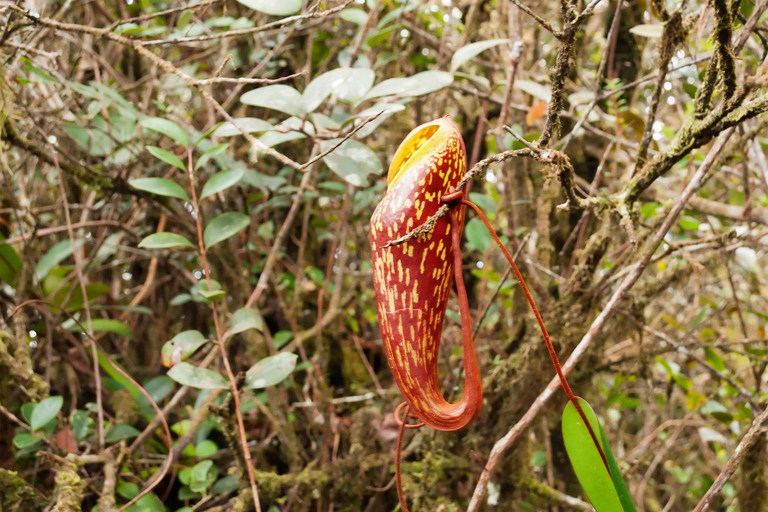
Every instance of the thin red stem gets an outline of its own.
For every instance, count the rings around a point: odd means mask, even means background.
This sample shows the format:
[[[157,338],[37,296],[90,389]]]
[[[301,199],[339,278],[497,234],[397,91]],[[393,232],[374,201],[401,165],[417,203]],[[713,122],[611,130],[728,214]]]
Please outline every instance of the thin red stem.
[[[405,429],[410,427],[406,424],[409,413],[409,407],[406,402],[397,408],[395,416],[396,420],[400,420],[397,414],[402,406],[405,406],[405,412],[403,416],[403,420],[398,422],[400,426],[398,432],[395,460],[395,468],[396,472],[395,477],[397,493],[402,512],[409,512],[406,502],[402,487],[402,480],[401,457],[402,445]]]
[[[609,473],[610,471],[606,457],[597,437],[579,403],[577,398],[572,391],[567,381],[545,325],[543,319],[527,286],[521,274],[512,257],[504,246],[480,208],[473,203],[465,199],[461,199],[459,203],[470,207],[477,213],[504,254],[510,265],[535,316],[543,336],[546,346],[562,387],[566,394],[569,400],[574,406],[579,414],[589,432],[596,447]]]

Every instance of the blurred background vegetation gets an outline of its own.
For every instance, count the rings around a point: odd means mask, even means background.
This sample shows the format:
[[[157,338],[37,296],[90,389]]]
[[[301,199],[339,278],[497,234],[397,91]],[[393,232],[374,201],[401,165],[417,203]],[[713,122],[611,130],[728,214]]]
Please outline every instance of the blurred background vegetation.
[[[129,510],[253,510],[252,477],[264,511],[392,511],[399,505],[393,484],[396,425],[391,413],[402,399],[389,371],[378,328],[370,264],[368,219],[385,190],[384,174],[399,143],[417,125],[451,113],[463,133],[471,166],[488,157],[526,148],[510,131],[555,153],[501,157],[486,163],[470,194],[519,261],[562,359],[566,359],[632,268],[723,130],[735,126],[701,185],[572,373],[570,385],[596,409],[639,511],[691,511],[721,471],[765,399],[768,308],[768,173],[763,61],[766,55],[765,1],[564,0],[560,3],[504,0],[368,1],[248,0],[30,0],[2,5],[0,256],[0,510],[117,510],[155,483]],[[409,431],[404,452],[404,488],[413,511],[465,511],[494,443],[515,425],[554,375],[533,316],[491,237],[471,213],[464,234],[464,271],[477,328],[476,350],[484,380],[485,402],[479,419],[465,432]],[[559,390],[500,461],[480,502],[482,511],[590,510],[565,454],[560,425],[565,397]],[[768,511],[768,455],[763,431],[710,510]],[[446,398],[457,399],[463,379],[460,320],[451,297],[438,370]],[[162,408],[169,433],[142,389]]]

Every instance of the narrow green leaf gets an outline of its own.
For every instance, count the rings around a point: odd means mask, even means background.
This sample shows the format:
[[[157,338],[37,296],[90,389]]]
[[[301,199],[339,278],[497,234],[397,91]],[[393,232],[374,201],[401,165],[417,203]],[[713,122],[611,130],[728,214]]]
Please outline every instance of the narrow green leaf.
[[[141,248],[152,249],[162,249],[182,247],[194,247],[193,244],[184,237],[180,235],[172,233],[162,232],[164,233],[155,233],[148,236],[141,241],[137,246]]]
[[[490,48],[509,42],[509,39],[494,39],[474,43],[466,45],[458,49],[454,54],[451,60],[451,71],[455,71],[465,63],[474,57]]]
[[[30,425],[32,432],[44,426],[56,417],[57,413],[62,409],[63,403],[63,396],[52,396],[42,401],[36,405],[30,419]]]
[[[234,122],[225,122],[218,127],[212,134],[213,136],[220,137],[225,137],[238,136],[242,134],[239,128],[241,128],[248,133],[256,133],[270,131],[276,129],[273,125],[267,121],[257,118],[245,117],[247,118],[234,118]]]
[[[173,154],[161,148],[154,146],[146,146],[146,149],[154,156],[164,162],[180,169],[186,171],[186,167],[182,161],[182,160]]]
[[[612,478],[601,457],[586,426],[573,404],[569,401],[563,414],[562,429],[565,446],[575,473],[584,490],[597,512],[625,512]],[[579,403],[589,422],[594,433],[599,436],[599,424],[593,411],[586,401],[579,399]],[[600,447],[605,451],[606,444]]]
[[[39,261],[36,266],[35,270],[38,280],[41,280],[46,277],[52,268],[57,265],[65,259],[72,255],[72,243],[67,239],[55,244]],[[76,240],[74,245],[77,250],[84,244],[85,240]]]
[[[124,323],[117,320],[99,318],[95,318],[91,320],[93,331],[96,332],[105,331],[114,333],[126,337],[130,339],[134,339],[134,335],[128,326]],[[75,332],[81,332],[81,327],[76,323],[69,326],[68,330]],[[87,325],[85,322],[81,322],[86,329]]]
[[[177,124],[169,120],[156,117],[149,117],[140,121],[141,126],[150,130],[161,133],[171,138],[180,144],[185,147],[188,145],[188,137],[184,130]]]
[[[600,424],[600,440],[604,449],[613,482],[624,510],[624,512],[637,512],[629,491],[616,462],[604,431]]]
[[[212,219],[206,228],[203,236],[205,247],[208,248],[232,236],[238,232],[246,228],[250,223],[250,217],[239,212],[226,212]]]
[[[200,200],[224,190],[238,183],[242,178],[244,174],[244,168],[217,173],[208,180],[202,190],[200,196]]]
[[[211,370],[196,367],[186,362],[182,362],[173,366],[167,375],[180,384],[199,389],[228,389],[229,385],[223,376]]]
[[[122,440],[134,438],[140,435],[141,433],[138,429],[129,425],[120,424],[116,425],[113,425],[107,432],[105,436],[105,443],[115,443]]]
[[[257,389],[269,387],[279,383],[287,377],[294,370],[298,356],[292,353],[284,352],[261,360],[247,371],[246,376],[245,386],[250,388]]]
[[[157,195],[174,197],[187,201],[188,197],[186,193],[182,187],[176,183],[168,179],[153,177],[149,177],[147,178],[138,178],[130,181],[129,184],[136,189],[143,190]]]

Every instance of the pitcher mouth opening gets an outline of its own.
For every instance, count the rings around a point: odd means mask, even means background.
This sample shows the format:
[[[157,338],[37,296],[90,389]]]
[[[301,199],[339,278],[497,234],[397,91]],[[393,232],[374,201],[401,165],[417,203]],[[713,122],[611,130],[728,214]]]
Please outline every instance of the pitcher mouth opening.
[[[435,136],[442,126],[438,123],[429,123],[422,126],[413,132],[400,146],[390,166],[387,179],[388,188],[391,188],[422,156],[421,151]]]

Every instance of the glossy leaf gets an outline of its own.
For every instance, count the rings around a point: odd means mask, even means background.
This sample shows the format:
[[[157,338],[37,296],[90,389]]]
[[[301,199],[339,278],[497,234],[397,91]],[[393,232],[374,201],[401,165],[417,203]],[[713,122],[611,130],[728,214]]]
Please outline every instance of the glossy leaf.
[[[517,79],[514,83],[514,87],[515,87],[532,96],[546,102],[549,102],[551,97],[551,91],[548,87],[532,81]]]
[[[186,193],[182,187],[176,183],[167,179],[155,177],[150,177],[146,178],[140,178],[132,180],[128,184],[137,189],[146,191],[157,195],[174,197],[187,201],[188,197]]]
[[[220,289],[212,289],[202,288],[198,291],[199,295],[200,295],[208,301],[212,301],[217,300],[225,296],[226,292]]]
[[[376,76],[372,70],[364,68],[338,68],[318,76],[308,85],[303,94],[305,106],[308,112],[315,111],[329,95],[333,94],[342,101],[356,101],[362,98],[370,89]]]
[[[19,256],[15,249],[9,245],[0,245],[0,281],[4,282],[12,286],[15,286],[16,275],[20,268],[21,261]],[[0,232],[0,241],[3,241],[7,238]]]
[[[250,217],[240,212],[226,212],[212,219],[206,228],[203,236],[205,247],[208,248],[232,236],[238,232],[246,228],[250,223]]]
[[[50,249],[46,253],[38,262],[35,268],[36,278],[41,281],[51,270],[55,266],[67,258],[72,255],[72,245],[69,239],[57,243]],[[74,245],[77,250],[84,244],[84,240],[76,240]]]
[[[594,442],[580,415],[572,403],[568,402],[564,411],[562,424],[563,438],[567,452],[574,470],[585,492],[597,512],[625,512],[611,475],[606,467]],[[600,426],[594,413],[586,401],[579,399],[579,403],[586,416],[594,432],[600,441]]]
[[[254,329],[263,332],[265,328],[264,320],[258,311],[248,308],[241,308],[234,313],[232,317],[230,330],[231,334],[236,334],[250,329]]]
[[[284,380],[294,370],[298,356],[292,353],[284,352],[261,360],[255,365],[248,370],[246,374],[245,387],[256,389],[269,387],[277,384]]]
[[[131,439],[139,436],[142,433],[137,429],[130,425],[120,424],[111,426],[105,436],[105,443],[115,443],[127,439]]]
[[[43,427],[56,417],[63,405],[63,396],[52,396],[36,404],[29,420],[32,432],[42,427]]]
[[[604,449],[614,486],[617,492],[623,508],[624,512],[637,512],[629,490],[623,478],[616,462],[604,431],[600,424],[600,440]]]
[[[458,49],[454,54],[451,60],[451,71],[455,71],[462,65],[484,51],[493,47],[509,42],[509,39],[493,39],[469,44]]]
[[[148,236],[141,241],[137,246],[141,248],[152,249],[164,249],[182,247],[194,247],[192,243],[184,237],[174,233],[162,232],[164,233],[155,233]]]
[[[223,376],[211,370],[197,367],[185,362],[181,362],[169,370],[168,376],[178,383],[199,389],[228,389],[229,385]]]
[[[244,168],[240,168],[229,171],[223,171],[214,175],[207,181],[200,194],[200,200],[224,190],[238,183],[242,178],[244,174]]]
[[[367,22],[368,18],[368,14],[361,9],[355,8],[349,8],[342,11],[339,15],[340,18],[346,21],[349,21],[358,25],[363,25]]]
[[[300,11],[302,6],[302,0],[236,0],[240,3],[252,9],[274,16],[284,16],[294,14]]]
[[[276,128],[268,122],[261,119],[247,117],[249,118],[235,118],[234,120],[237,126],[231,122],[225,122],[212,133],[212,136],[223,137],[237,136],[242,134],[238,127],[239,127],[248,133],[254,133],[270,131]]]
[[[301,117],[308,113],[304,105],[304,100],[301,93],[292,87],[280,84],[276,84],[252,90],[242,95],[241,102],[245,104],[267,108],[280,111],[294,116]]]
[[[332,152],[324,157],[324,161],[332,171],[353,185],[361,186],[367,183],[367,174],[380,174],[384,171],[381,162],[376,154],[364,144],[351,139],[344,142]],[[321,142],[320,147],[321,151],[326,151],[339,143],[343,139],[332,139]]]
[[[492,237],[484,223],[477,218],[473,218],[466,223],[465,230],[468,242],[477,250],[484,254],[490,245]]]
[[[40,436],[27,433],[21,433],[13,436],[13,443],[16,448],[22,449],[27,448],[34,445],[44,438]]]
[[[167,119],[155,117],[141,119],[140,123],[144,128],[161,133],[171,138],[183,146],[188,146],[188,137],[184,130],[177,124]]]
[[[117,320],[99,318],[95,318],[91,320],[93,332],[100,332],[104,331],[111,332],[134,340],[134,335],[128,326],[124,323]],[[75,332],[81,332],[81,327],[77,324],[74,323],[68,326],[68,330]],[[83,320],[81,320],[83,327],[88,327],[87,323]]]
[[[200,347],[209,341],[198,330],[187,330],[178,334],[164,344],[161,350],[161,360],[163,365],[167,367],[173,366],[187,359],[197,351]]]
[[[182,160],[173,154],[161,148],[154,146],[146,146],[147,151],[154,156],[164,162],[180,169],[186,171],[186,167],[182,161]]]

